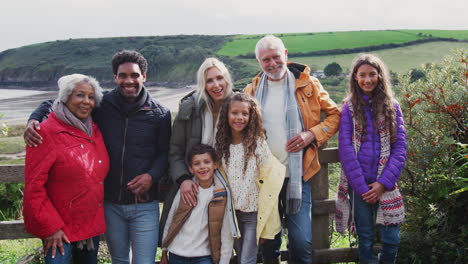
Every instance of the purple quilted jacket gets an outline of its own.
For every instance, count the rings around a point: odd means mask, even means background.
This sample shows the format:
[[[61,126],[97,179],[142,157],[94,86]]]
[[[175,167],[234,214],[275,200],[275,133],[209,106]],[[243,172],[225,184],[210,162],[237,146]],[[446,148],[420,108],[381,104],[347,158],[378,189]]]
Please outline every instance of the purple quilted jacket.
[[[339,154],[342,168],[353,191],[360,195],[370,190],[368,185],[376,181],[380,154],[380,139],[378,133],[374,128],[369,96],[363,95],[366,105],[365,110],[367,135],[363,137],[360,149],[356,157],[352,144],[353,127],[351,114],[347,103],[344,104],[341,114],[341,118],[339,132]],[[397,133],[396,140],[391,146],[391,151],[389,159],[378,181],[380,183],[384,185],[387,190],[393,189],[403,169],[406,158],[406,132],[402,113],[399,104],[395,101],[395,106],[397,125]]]

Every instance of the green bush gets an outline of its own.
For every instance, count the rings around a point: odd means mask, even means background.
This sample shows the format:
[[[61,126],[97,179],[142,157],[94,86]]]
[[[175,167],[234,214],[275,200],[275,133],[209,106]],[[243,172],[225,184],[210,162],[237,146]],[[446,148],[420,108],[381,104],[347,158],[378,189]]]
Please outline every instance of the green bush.
[[[341,67],[338,63],[334,62],[333,62],[329,64],[324,68],[324,72],[326,76],[336,76],[340,75],[343,71]]]
[[[458,50],[454,57],[448,58],[442,64],[430,64],[423,67],[423,73],[425,77],[415,81],[411,74],[400,77],[399,86],[403,95],[400,101],[405,118],[407,132],[408,154],[405,168],[400,180],[401,187],[406,200],[407,218],[402,227],[402,238],[399,259],[402,263],[466,263],[468,259],[468,216],[466,208],[468,201],[468,150],[467,146],[468,96],[468,66],[467,58],[468,54],[466,50]]]
[[[346,83],[347,79],[343,76],[332,76],[328,77],[325,78],[319,80],[323,86],[337,86],[341,84],[346,85]]]
[[[6,240],[0,241],[0,263],[7,264],[13,264],[17,263],[26,255],[32,255],[35,253],[36,249],[40,248],[42,244],[40,239],[20,239],[16,240]],[[34,260],[28,263],[44,263],[39,260]]]
[[[22,201],[24,185],[23,183],[0,183],[0,221],[14,220],[22,218]]]

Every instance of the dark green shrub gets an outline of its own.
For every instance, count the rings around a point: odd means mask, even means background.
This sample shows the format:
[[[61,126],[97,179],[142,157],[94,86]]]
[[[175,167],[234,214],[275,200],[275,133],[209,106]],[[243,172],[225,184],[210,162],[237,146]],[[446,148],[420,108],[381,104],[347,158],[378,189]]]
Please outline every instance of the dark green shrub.
[[[342,69],[340,65],[338,63],[334,62],[333,62],[329,64],[324,68],[324,72],[326,76],[337,76],[341,74],[342,73]]]
[[[402,226],[402,241],[399,256],[400,263],[466,263],[468,259],[468,212],[466,207],[468,203],[468,150],[467,143],[468,99],[468,76],[467,51],[458,50],[454,58],[447,58],[444,63],[438,65],[432,64],[424,66],[422,73],[425,77],[413,82],[411,74],[401,77],[399,87],[403,95],[400,101],[405,118],[407,132],[408,150],[408,156],[404,172],[400,180],[401,188],[405,197],[407,213],[407,220]]]

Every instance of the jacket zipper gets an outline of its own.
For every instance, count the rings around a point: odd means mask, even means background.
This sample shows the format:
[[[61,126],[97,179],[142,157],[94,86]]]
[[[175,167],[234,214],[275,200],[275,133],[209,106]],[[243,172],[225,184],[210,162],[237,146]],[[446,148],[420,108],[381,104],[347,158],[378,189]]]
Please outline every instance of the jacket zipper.
[[[126,138],[127,131],[128,125],[128,115],[125,119],[124,135],[123,142],[121,158],[121,176],[120,180],[119,197],[119,202],[121,202],[122,198],[122,192],[124,173],[124,158],[125,154]]]

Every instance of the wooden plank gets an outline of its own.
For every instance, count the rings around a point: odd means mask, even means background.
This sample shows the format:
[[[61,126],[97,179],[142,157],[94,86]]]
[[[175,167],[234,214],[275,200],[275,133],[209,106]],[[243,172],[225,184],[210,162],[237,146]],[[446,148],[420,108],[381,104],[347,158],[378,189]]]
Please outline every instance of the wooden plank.
[[[17,165],[0,165],[0,182],[22,182],[24,174],[24,165],[21,164]],[[338,148],[327,148],[319,151],[319,159],[321,163],[332,163],[339,162],[338,152]]]
[[[313,263],[321,264],[326,263],[352,262],[358,262],[358,248],[339,248],[337,249],[319,249],[313,251]],[[289,255],[288,251],[281,250],[281,261],[289,261]],[[231,264],[237,264],[237,257],[233,256],[230,261]],[[257,263],[262,263],[261,257],[257,258]],[[155,262],[157,264],[160,262]]]
[[[339,162],[338,148],[334,147],[336,148],[327,148],[320,150],[319,151],[319,159],[320,163],[334,163]]]
[[[336,200],[331,200],[328,199],[324,200],[314,200],[313,207],[313,215],[324,215],[328,216],[335,213],[335,204]]]
[[[24,165],[20,164],[18,165],[0,165],[0,183],[5,182],[23,182],[24,178]],[[330,163],[339,162],[338,153],[337,148],[327,148],[319,151],[319,158],[321,163]]]
[[[20,183],[24,181],[24,165],[0,165],[0,183],[16,183],[14,182]]]
[[[358,255],[357,248],[340,248],[338,249],[314,249],[313,253],[314,263],[330,263],[345,262],[358,261]],[[27,233],[24,229],[23,220],[17,220],[15,221],[6,221],[0,222],[0,240],[11,239],[34,238],[33,236]],[[281,259],[284,261],[288,260],[288,256],[289,256],[287,251],[281,251]]]
[[[334,249],[318,249],[314,250],[313,261],[315,263],[330,263],[349,262],[358,261],[358,249],[356,248],[338,248]]]
[[[0,221],[0,240],[22,239],[25,238],[34,238],[33,236],[26,232],[25,228],[24,227],[23,220],[16,220],[14,221]]]
[[[28,238],[33,237],[27,233],[24,229],[23,222],[21,219],[16,221],[8,221],[0,222],[0,240],[9,239],[15,239]],[[330,214],[334,213],[335,209],[335,200],[322,200],[320,201],[314,201],[313,215],[324,215],[328,216]],[[314,219],[315,221],[315,216]]]
[[[313,250],[313,263],[321,264],[328,263],[351,262],[358,261],[358,248],[339,248],[337,249],[319,249]],[[281,261],[289,261],[289,255],[288,251],[282,250],[281,253]],[[230,263],[235,264],[237,263],[237,256],[232,256]],[[262,263],[261,255],[257,257],[257,263]]]

